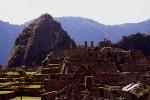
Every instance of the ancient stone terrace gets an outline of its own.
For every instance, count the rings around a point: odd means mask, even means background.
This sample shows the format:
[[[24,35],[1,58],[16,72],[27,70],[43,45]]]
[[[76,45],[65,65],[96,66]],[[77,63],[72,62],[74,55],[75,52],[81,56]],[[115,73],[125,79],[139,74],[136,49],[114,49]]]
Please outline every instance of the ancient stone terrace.
[[[125,51],[121,49],[109,47],[105,47],[101,49],[89,48],[90,49],[81,48],[77,48],[66,50],[59,51],[55,52],[53,52],[49,59],[49,63],[54,63],[54,61],[61,64],[63,62],[63,58],[65,57],[69,57],[69,63],[70,67],[83,64],[86,64],[93,68],[100,69],[106,71],[109,71],[109,67],[111,71],[116,70],[114,71],[119,70],[127,71],[131,72],[132,70],[135,72],[142,71],[146,71],[147,69],[145,68],[148,68],[143,66],[147,66],[147,62],[148,63],[145,56],[144,56],[142,52],[138,51],[137,52],[131,51]],[[106,70],[105,69],[106,67]]]
[[[48,74],[49,72],[50,76],[49,79],[46,79],[43,85],[43,100],[80,100],[84,99],[87,100],[90,98],[95,99],[93,98],[102,99],[107,98],[115,100],[117,100],[120,98],[126,99],[128,100],[132,100],[133,97],[131,93],[121,91],[121,88],[133,82],[139,81],[143,82],[146,78],[142,76],[149,72],[150,66],[146,58],[143,54],[142,52],[138,51],[137,52],[130,50],[132,51],[127,51],[117,48],[107,47],[103,47],[105,48],[76,48],[54,52],[49,55],[43,63],[43,67],[41,73],[44,74]],[[48,67],[50,63],[54,63],[52,62],[54,61],[60,65],[54,70],[60,70],[58,71],[47,71],[53,69],[53,68]],[[127,94],[129,98],[127,99]],[[44,69],[47,68],[49,69]],[[56,73],[51,73],[54,72]]]

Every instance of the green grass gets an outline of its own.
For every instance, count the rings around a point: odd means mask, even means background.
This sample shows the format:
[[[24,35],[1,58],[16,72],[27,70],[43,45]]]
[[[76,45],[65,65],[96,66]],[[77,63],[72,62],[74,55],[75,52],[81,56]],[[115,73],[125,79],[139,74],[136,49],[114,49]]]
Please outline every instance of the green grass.
[[[42,69],[51,70],[56,70],[60,68],[56,67],[52,67],[50,68],[44,68]]]
[[[41,85],[29,85],[31,86],[27,87],[28,88],[41,88]]]
[[[8,79],[6,78],[0,78],[0,80],[3,79]]]
[[[13,82],[7,82],[3,83],[0,83],[0,85],[7,85],[15,83]]]
[[[36,89],[37,88],[41,88],[41,85],[31,85],[24,88],[32,88]],[[3,86],[10,85],[10,84],[14,84],[14,82],[8,82],[4,83],[0,83],[2,87]],[[8,89],[11,89],[19,87],[17,86],[11,86],[13,87],[8,87]],[[5,89],[7,89],[6,87]],[[17,83],[17,82],[16,81],[16,83]]]
[[[59,64],[48,64],[49,66],[53,66],[54,65],[55,66],[59,66]]]
[[[16,72],[7,72],[8,75],[18,75],[18,73]],[[26,74],[35,74],[37,72],[26,72]]]
[[[14,91],[0,91],[0,94],[5,94],[13,92]]]
[[[41,100],[41,97],[34,97],[24,96],[23,95],[22,100]],[[12,100],[20,100],[20,97],[17,97],[13,99],[9,99]]]
[[[55,67],[59,67],[59,64],[48,64],[47,66],[48,68]]]
[[[0,85],[7,85],[16,83],[20,83],[17,81],[13,82],[4,82],[0,83]],[[33,85],[38,85],[44,83],[42,82],[33,82]]]
[[[24,88],[32,88],[36,89],[41,88],[41,85],[31,85]],[[18,88],[18,86],[11,86],[13,87],[9,87],[8,89]]]

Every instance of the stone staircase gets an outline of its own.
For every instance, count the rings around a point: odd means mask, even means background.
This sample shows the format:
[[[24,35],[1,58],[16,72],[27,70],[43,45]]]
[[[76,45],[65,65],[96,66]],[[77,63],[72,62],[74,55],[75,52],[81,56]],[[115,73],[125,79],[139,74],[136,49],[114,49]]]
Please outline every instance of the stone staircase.
[[[56,73],[60,73],[60,71],[59,64],[48,64],[47,66],[43,67],[42,66],[41,73],[42,74],[49,74]]]

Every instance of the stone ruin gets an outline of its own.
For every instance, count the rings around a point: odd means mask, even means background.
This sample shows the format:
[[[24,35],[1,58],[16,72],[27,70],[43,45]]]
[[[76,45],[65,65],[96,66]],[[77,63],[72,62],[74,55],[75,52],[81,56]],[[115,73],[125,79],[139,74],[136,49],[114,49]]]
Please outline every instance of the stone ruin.
[[[117,48],[110,47],[98,48],[94,47],[90,48],[84,47],[86,48],[74,48],[66,50],[57,51],[53,52],[47,56],[47,58],[42,62],[42,66],[41,73],[44,74],[50,74],[49,78],[44,80],[42,88],[43,93],[42,98],[42,100],[103,100],[107,99],[114,100],[140,100],[141,96],[140,97],[128,91],[124,91],[121,89],[129,84],[134,83],[138,81],[143,82],[145,83],[145,79],[149,78],[150,65],[143,53],[139,51],[132,51],[134,50],[127,51]],[[142,100],[146,100],[148,99],[144,99]],[[148,97],[147,94],[146,97]]]

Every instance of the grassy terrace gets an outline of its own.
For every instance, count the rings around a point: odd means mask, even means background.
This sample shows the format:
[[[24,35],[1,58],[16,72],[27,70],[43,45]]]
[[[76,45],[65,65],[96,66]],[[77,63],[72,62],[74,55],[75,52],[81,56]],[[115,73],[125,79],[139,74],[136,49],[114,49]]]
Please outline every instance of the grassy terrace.
[[[31,86],[27,87],[28,88],[41,88],[41,85],[29,85]]]
[[[0,94],[7,94],[12,92],[14,91],[0,91]]]
[[[59,66],[59,64],[48,64],[48,66]]]
[[[4,83],[0,83],[0,85],[4,86],[7,85],[13,84],[15,82],[6,82]]]
[[[18,75],[18,73],[16,72],[7,72],[8,75]],[[26,74],[35,74],[37,72],[26,72]]]
[[[34,97],[24,96],[23,95],[22,100],[41,100],[41,97]],[[9,99],[12,100],[20,100],[20,97],[17,97],[13,99]]]
[[[14,84],[14,82],[2,82],[4,83],[0,83],[0,85],[5,85]],[[35,85],[33,84],[37,85],[42,84],[42,82],[34,82],[31,84]],[[19,83],[17,80],[15,83]]]
[[[16,71],[14,70],[16,69],[12,70],[10,68],[10,71],[3,73],[5,74],[1,76],[0,79],[0,87],[1,89],[0,94],[3,95],[9,95],[9,93],[14,93],[14,89],[17,89],[18,87],[18,85],[20,77],[18,72]],[[37,91],[41,88],[41,84],[44,83],[40,81],[40,82],[38,81],[36,82],[32,82],[31,85],[30,85],[26,87],[23,88],[26,90],[30,90],[28,91],[33,90],[31,91],[36,90],[34,91],[35,93],[37,89]],[[37,95],[35,97],[27,96],[23,96],[22,100],[41,100],[41,97],[36,97]],[[30,70],[24,73],[28,74],[26,75],[32,76],[32,74],[34,79],[34,76],[37,77],[41,78],[40,77],[35,75],[37,72],[32,70]],[[9,100],[20,100],[20,97],[18,96],[12,99]],[[53,66],[58,66],[54,64]],[[1,100],[1,96],[0,99]]]
[[[24,88],[28,89],[32,88],[35,89],[40,89],[41,87],[41,85],[31,85]],[[7,89],[5,90],[9,89],[13,89],[19,87],[17,86],[12,86],[10,87],[6,88],[8,87],[4,88],[2,89]]]

